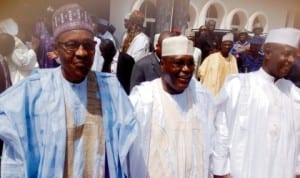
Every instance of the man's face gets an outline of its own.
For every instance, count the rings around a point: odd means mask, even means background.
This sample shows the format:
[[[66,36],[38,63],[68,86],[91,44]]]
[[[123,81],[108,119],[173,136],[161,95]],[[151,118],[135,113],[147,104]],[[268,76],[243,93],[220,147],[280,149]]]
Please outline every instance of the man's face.
[[[265,59],[264,66],[263,66],[267,73],[268,73],[273,76],[277,79],[281,78],[287,75],[290,71],[293,64],[295,60],[296,52],[296,48],[290,47],[292,46],[277,44],[273,44],[270,50],[265,52]]]
[[[178,94],[184,91],[188,86],[191,79],[193,75],[195,65],[194,63],[193,56],[187,55],[183,55],[181,56],[169,56],[163,57],[160,63],[162,74],[162,80],[164,87],[164,88],[168,93],[173,94]]]
[[[213,32],[215,29],[215,22],[213,21],[208,21],[207,24],[207,29],[209,32]]]
[[[245,42],[246,41],[248,36],[247,35],[246,33],[242,33],[239,35],[239,39],[241,42]]]
[[[95,52],[95,46],[96,42],[93,41],[93,35],[91,32],[84,30],[72,30],[63,33],[59,35],[56,41],[55,46],[56,51],[61,61],[61,67],[63,75],[67,80],[74,83],[78,83],[82,81],[86,76],[90,70],[92,65]]]
[[[255,44],[251,43],[250,45],[250,49],[249,49],[251,53],[255,54],[259,52],[262,48],[262,44]]]
[[[261,35],[263,31],[263,29],[261,28],[257,28],[253,29],[254,36],[255,35]]]
[[[221,53],[224,55],[222,56],[227,55],[228,55],[230,51],[233,46],[233,42],[231,41],[223,41],[221,44]]]

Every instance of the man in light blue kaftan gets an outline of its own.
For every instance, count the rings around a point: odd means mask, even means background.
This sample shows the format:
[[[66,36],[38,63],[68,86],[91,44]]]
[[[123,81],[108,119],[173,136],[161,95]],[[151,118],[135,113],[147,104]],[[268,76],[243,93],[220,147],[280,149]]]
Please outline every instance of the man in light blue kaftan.
[[[90,72],[95,51],[92,29],[87,17],[87,12],[76,4],[69,4],[57,9],[53,16],[55,43],[55,49],[61,61],[61,66],[53,69],[43,69],[37,70],[31,75],[3,93],[0,97],[0,137],[4,142],[4,148],[1,166],[1,177],[32,177],[45,178],[76,177],[80,178],[85,177],[124,177],[128,174],[127,155],[136,136],[137,129],[133,109],[125,92],[116,78],[109,74]]]

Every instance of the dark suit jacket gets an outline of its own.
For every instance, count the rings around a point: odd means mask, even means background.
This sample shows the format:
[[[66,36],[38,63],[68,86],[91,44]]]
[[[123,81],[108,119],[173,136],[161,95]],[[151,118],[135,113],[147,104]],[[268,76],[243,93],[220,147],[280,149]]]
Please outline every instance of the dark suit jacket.
[[[155,52],[152,53],[144,57],[137,62],[134,65],[131,77],[130,88],[131,90],[135,85],[139,85],[142,82],[146,81],[150,81],[161,76],[161,72],[159,63],[156,55]]]
[[[12,83],[11,82],[9,71],[9,69],[6,62],[5,61],[1,56],[0,54],[0,93],[1,93],[7,89],[7,88],[11,86]],[[2,153],[1,151],[0,155]]]
[[[135,62],[133,58],[129,55],[125,53],[121,52],[119,52],[119,54],[117,66],[117,73],[116,75],[119,81],[123,87],[127,94],[129,94],[130,90],[130,79],[133,67]]]

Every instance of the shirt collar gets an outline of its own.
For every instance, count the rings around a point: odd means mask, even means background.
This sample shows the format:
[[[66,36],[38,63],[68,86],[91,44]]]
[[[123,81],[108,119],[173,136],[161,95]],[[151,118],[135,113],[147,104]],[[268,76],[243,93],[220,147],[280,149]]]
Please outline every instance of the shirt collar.
[[[113,58],[113,61],[117,62],[119,57],[119,52],[120,51],[116,50],[116,53]]]
[[[258,71],[258,73],[261,77],[270,82],[274,83],[275,79],[275,77],[274,77],[269,74],[261,67]]]
[[[160,59],[157,55],[155,51],[154,54],[158,62],[160,62]]]

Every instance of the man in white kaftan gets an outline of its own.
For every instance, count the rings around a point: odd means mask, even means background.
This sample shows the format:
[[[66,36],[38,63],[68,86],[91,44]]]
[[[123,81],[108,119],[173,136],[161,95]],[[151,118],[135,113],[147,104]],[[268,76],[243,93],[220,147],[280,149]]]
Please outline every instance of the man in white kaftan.
[[[299,30],[288,28],[270,30],[264,46],[265,58],[262,68],[253,73],[232,75],[228,77],[218,97],[217,103],[216,130],[216,138],[213,155],[213,167],[215,178],[231,177],[232,178],[294,178],[300,174],[300,90],[291,82],[282,78],[287,75],[293,63],[297,45],[300,34]]]
[[[138,131],[134,113],[128,97],[115,77],[109,74],[90,71],[93,61],[96,42],[92,40],[94,36],[87,12],[77,4],[67,4],[56,10],[53,16],[53,29],[55,41],[54,48],[61,62],[61,66],[57,68],[36,70],[34,73],[4,92],[0,97],[0,137],[4,142],[4,147],[1,164],[1,178],[15,177],[60,178],[65,177],[76,178],[105,177],[122,178],[128,175],[127,155]]]
[[[37,58],[36,54],[34,50],[37,48],[38,45],[34,40],[31,46],[33,48],[29,48],[21,39],[17,37],[17,34],[20,33],[20,29],[18,29],[18,25],[17,24],[13,19],[9,18],[4,20],[0,22],[0,32],[8,33],[9,34],[13,36],[15,41],[15,48],[12,54],[8,56],[7,55],[6,61],[8,65],[12,84],[14,84],[26,77],[31,73],[33,69],[38,68]]]
[[[207,178],[209,173],[209,156],[211,152],[211,136],[212,130],[213,98],[212,94],[202,87],[193,77],[194,68],[193,51],[193,44],[185,37],[180,36],[176,37],[170,37],[163,40],[162,45],[162,57],[160,66],[162,71],[162,77],[149,82],[145,82],[133,88],[130,95],[130,98],[137,113],[140,128],[139,129],[140,133],[134,148],[141,152],[144,164],[137,162],[138,158],[130,160],[136,164],[131,164],[131,169],[139,169],[132,177],[152,177],[181,178]]]

